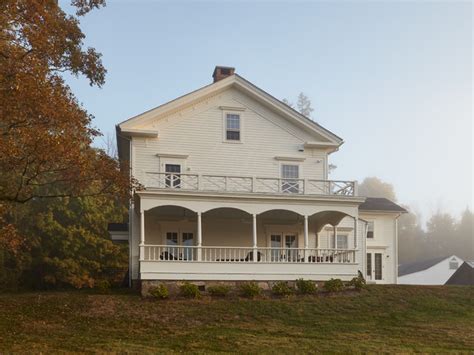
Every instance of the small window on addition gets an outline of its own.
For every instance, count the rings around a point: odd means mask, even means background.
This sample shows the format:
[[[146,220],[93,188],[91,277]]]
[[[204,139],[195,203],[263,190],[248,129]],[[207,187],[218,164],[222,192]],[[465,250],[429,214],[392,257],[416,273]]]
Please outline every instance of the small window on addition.
[[[449,268],[452,270],[457,270],[459,266],[458,262],[456,261],[450,261],[449,264]]]
[[[367,238],[373,239],[374,237],[374,223],[375,222],[371,221],[369,222],[368,223]]]
[[[241,130],[240,119],[240,115],[236,114],[226,114],[226,140],[231,141],[240,141],[241,139]]]

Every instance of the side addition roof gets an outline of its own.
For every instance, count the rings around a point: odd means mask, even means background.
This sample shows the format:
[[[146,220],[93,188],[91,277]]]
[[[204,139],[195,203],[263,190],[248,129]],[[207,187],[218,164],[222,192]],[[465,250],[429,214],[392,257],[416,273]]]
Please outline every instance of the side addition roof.
[[[110,232],[128,232],[128,223],[109,223],[108,226],[107,230]]]
[[[409,212],[404,208],[386,198],[379,198],[367,197],[364,203],[359,206],[359,211],[371,211],[388,212],[405,213]]]

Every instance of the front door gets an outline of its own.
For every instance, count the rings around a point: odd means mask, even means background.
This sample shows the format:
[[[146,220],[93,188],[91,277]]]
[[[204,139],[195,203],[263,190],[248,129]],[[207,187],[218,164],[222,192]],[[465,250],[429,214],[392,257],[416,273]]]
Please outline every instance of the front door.
[[[296,262],[298,257],[297,244],[297,238],[296,234],[286,233],[278,234],[280,233],[272,233],[270,237],[271,255],[271,261],[276,262],[281,261]]]
[[[367,271],[366,269],[367,277],[367,281],[375,281],[375,283],[384,283],[384,273],[383,271],[384,267],[383,263],[384,263],[383,252],[376,252],[368,251],[367,254],[366,263]]]
[[[176,260],[193,260],[193,248],[186,248],[194,245],[194,236],[192,232],[183,232],[171,231],[166,233],[166,245],[169,246],[168,251],[169,255],[169,259]]]

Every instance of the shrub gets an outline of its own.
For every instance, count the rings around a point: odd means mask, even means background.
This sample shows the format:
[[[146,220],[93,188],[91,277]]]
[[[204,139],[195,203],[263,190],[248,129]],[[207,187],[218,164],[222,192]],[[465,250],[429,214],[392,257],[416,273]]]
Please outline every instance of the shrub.
[[[100,293],[105,294],[109,292],[111,287],[110,282],[107,280],[97,280],[94,286],[96,290]]]
[[[325,282],[324,285],[324,289],[329,292],[339,292],[344,290],[344,285],[341,279],[332,279],[331,277],[331,279]]]
[[[273,294],[280,296],[287,296],[293,293],[295,291],[290,287],[289,287],[288,283],[283,281],[278,281],[280,282],[277,282],[273,285],[272,290]]]
[[[230,291],[230,286],[224,285],[216,285],[212,286],[208,286],[207,290],[211,296],[220,297],[225,297]]]
[[[261,294],[262,290],[258,285],[256,282],[247,282],[249,283],[244,283],[239,286],[242,296],[250,298],[253,298]]]
[[[304,294],[312,294],[316,293],[317,289],[317,287],[316,283],[310,280],[307,280],[300,279],[296,280],[296,287],[299,293]]]
[[[163,284],[160,284],[160,285],[153,287],[150,288],[149,293],[153,298],[160,299],[167,299],[169,296],[169,291],[167,287]]]
[[[359,277],[354,277],[348,284],[349,286],[353,286],[356,290],[360,290],[365,288],[366,286],[366,282],[362,275],[357,276]]]
[[[185,297],[188,298],[199,298],[201,295],[198,286],[194,284],[188,283],[190,282],[184,282],[180,287],[180,294]]]

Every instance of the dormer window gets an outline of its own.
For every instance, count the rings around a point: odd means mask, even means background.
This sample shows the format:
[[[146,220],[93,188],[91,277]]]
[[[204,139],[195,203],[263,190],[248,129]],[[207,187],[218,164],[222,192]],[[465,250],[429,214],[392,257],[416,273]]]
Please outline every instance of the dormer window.
[[[240,115],[238,114],[233,114],[227,113],[225,123],[226,127],[226,140],[229,141],[235,141],[239,142],[241,139],[241,128]]]

